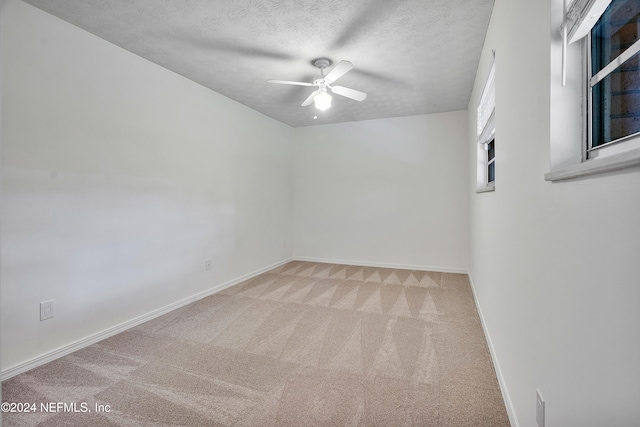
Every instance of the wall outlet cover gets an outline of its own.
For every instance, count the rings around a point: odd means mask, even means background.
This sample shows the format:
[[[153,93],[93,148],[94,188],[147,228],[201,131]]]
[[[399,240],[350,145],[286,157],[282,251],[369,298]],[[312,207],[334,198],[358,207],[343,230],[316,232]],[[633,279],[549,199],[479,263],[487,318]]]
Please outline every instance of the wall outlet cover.
[[[54,317],[54,300],[48,300],[50,301],[45,301],[40,303],[40,319],[41,321],[49,319]]]
[[[536,389],[536,419],[538,426],[539,427],[544,427],[545,423],[545,402],[541,395],[540,391]]]

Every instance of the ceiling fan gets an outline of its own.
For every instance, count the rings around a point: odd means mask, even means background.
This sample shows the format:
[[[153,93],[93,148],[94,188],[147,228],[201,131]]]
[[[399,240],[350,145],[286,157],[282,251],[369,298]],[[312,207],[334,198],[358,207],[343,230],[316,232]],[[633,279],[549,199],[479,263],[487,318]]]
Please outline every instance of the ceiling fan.
[[[324,71],[332,62],[326,58],[319,58],[312,62],[314,66],[320,69],[320,76],[317,76],[312,83],[277,80],[267,80],[271,83],[306,86],[319,88],[311,94],[300,106],[308,106],[313,102],[318,110],[324,111],[330,107],[332,98],[328,93],[328,89],[333,93],[361,102],[368,97],[366,93],[341,86],[332,85],[333,83],[353,68],[353,64],[348,61],[340,61],[325,77]]]

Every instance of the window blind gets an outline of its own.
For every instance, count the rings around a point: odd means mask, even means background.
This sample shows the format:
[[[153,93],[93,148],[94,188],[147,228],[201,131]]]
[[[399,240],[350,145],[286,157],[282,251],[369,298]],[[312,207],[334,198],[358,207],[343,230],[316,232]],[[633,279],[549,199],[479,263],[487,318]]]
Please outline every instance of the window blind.
[[[612,0],[573,0],[566,11],[565,18],[561,28],[562,33],[566,30],[566,42],[570,44],[585,37],[593,27],[608,6]]]
[[[561,78],[562,86],[566,86],[567,58],[567,45],[572,43],[585,37],[593,27],[609,5],[612,0],[573,0],[567,9],[567,0],[563,0],[564,19],[560,29],[562,36],[562,65]]]
[[[492,138],[495,127],[494,121],[495,101],[495,63],[492,63],[491,69],[488,77],[478,106],[477,115],[477,124],[478,142],[483,144],[488,142]]]

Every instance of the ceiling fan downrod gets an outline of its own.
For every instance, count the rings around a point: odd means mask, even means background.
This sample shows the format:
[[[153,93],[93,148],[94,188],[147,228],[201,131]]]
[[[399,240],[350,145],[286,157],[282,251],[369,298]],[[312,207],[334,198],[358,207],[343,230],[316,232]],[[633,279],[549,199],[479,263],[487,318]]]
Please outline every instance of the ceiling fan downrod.
[[[313,59],[312,63],[315,67],[319,68],[321,72],[321,74],[324,78],[324,71],[327,67],[331,65],[331,60],[327,58],[319,58],[314,60]]]

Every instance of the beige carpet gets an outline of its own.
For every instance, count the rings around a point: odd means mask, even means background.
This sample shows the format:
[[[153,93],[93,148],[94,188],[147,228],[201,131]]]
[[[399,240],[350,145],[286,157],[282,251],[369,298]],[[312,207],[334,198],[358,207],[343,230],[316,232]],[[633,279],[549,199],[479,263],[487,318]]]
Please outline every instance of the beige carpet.
[[[409,426],[509,426],[507,416],[466,275],[300,262],[293,262],[2,383],[2,401],[37,403],[37,413],[3,414],[3,426],[217,426]],[[76,412],[43,413],[40,402],[76,403]],[[110,411],[95,412],[96,403]]]

